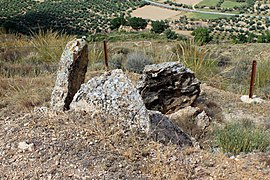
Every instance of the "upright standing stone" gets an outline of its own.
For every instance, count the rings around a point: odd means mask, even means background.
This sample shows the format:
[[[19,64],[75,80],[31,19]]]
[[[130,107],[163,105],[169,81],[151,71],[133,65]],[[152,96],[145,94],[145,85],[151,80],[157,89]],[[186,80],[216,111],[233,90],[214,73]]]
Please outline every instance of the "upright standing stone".
[[[88,60],[88,49],[87,42],[82,39],[74,39],[67,44],[59,62],[59,68],[57,74],[57,79],[52,93],[51,100],[51,106],[53,110],[63,111],[64,110],[68,110],[73,98],[76,93],[80,88],[81,84],[84,83],[85,75],[87,70]]]

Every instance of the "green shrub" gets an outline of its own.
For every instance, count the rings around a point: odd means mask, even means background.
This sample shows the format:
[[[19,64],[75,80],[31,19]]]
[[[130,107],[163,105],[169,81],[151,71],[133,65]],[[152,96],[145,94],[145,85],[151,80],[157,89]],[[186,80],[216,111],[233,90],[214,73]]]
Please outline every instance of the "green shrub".
[[[235,154],[239,154],[240,152],[244,152],[246,153],[254,151],[254,150],[265,151],[270,144],[269,137],[269,133],[261,128],[255,126],[252,122],[248,121],[243,121],[241,122],[235,122],[227,124],[225,127],[216,131],[215,136],[217,145],[221,148],[223,152],[229,152]]]
[[[128,22],[131,27],[136,30],[143,29],[145,29],[148,23],[147,22],[145,19],[138,17],[133,17],[129,19]]]
[[[194,37],[195,42],[196,42],[200,45],[206,44],[207,43],[211,41],[212,40],[212,36],[211,38],[210,33],[207,28],[200,27],[196,29],[192,32],[192,34]]]
[[[144,69],[145,66],[153,63],[149,60],[150,59],[143,54],[145,53],[139,52],[136,52],[128,54],[127,58],[126,69],[133,72],[138,73],[142,73]]]
[[[126,20],[123,16],[119,16],[121,17],[117,17],[113,19],[112,19],[110,23],[111,23],[111,29],[118,29],[121,25],[125,25],[127,21]]]
[[[159,34],[163,32],[164,32],[165,29],[168,28],[168,24],[167,26],[166,22],[162,21],[153,21],[152,24],[152,31]]]
[[[164,32],[164,33],[167,38],[168,39],[172,39],[173,40],[178,38],[178,36],[175,32],[170,29],[166,29]]]

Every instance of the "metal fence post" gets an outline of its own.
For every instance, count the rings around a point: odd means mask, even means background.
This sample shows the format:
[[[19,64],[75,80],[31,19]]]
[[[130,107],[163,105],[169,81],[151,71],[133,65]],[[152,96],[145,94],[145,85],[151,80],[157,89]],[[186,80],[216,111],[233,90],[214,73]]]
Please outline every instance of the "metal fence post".
[[[252,98],[253,96],[255,81],[256,67],[257,62],[254,60],[252,65],[252,69],[251,76],[250,85],[249,98]]]
[[[107,42],[106,41],[102,42],[104,43],[104,50],[105,62],[106,70],[108,71],[109,70],[108,61],[108,55]]]

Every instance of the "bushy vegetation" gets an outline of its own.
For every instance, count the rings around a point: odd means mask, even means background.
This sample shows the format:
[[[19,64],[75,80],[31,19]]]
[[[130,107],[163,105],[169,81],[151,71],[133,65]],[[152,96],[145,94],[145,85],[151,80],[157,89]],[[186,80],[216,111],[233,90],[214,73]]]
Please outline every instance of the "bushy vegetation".
[[[269,133],[268,133],[263,129],[259,127],[256,127],[252,122],[245,120],[247,121],[237,122],[239,121],[233,122],[228,124],[223,128],[218,129],[215,134],[216,140],[217,145],[225,152],[229,152],[234,154],[238,154],[242,152],[248,153],[254,151],[254,150],[265,151],[270,144],[269,137]]]
[[[127,22],[123,15],[122,16],[114,18],[115,19],[112,19],[110,23],[111,23],[111,29],[117,29],[122,25],[126,25],[127,23]]]
[[[178,36],[175,32],[170,29],[166,29],[164,32],[165,36],[166,34],[167,39],[172,39],[173,40],[178,38]]]
[[[204,28],[200,27],[196,29],[192,32],[192,34],[194,37],[195,42],[196,42],[200,45],[206,44],[207,43],[211,41],[211,37],[209,32],[207,28]]]
[[[129,54],[127,57],[127,62],[126,66],[127,70],[128,70],[132,72],[138,73],[142,73],[144,69],[145,66],[148,65],[152,64],[151,60],[142,52],[136,52]]]
[[[164,21],[153,21],[152,24],[152,31],[159,34],[165,31],[165,29],[169,28],[168,27],[167,23]]]
[[[25,1],[15,0],[10,1],[8,0],[2,0],[0,6],[1,11],[0,14],[0,26],[4,27],[8,30],[27,34],[32,31],[51,29],[60,31],[64,31],[69,34],[83,34],[91,32],[104,32],[109,30],[110,26],[110,19],[126,14],[128,16],[130,12],[129,10],[135,9],[136,7],[144,5],[144,2],[138,0],[118,1],[114,0],[112,1],[94,0],[88,1],[80,0],[75,2],[71,0],[59,1],[51,0],[47,0],[43,2],[29,0]]]
[[[129,24],[133,29],[137,30],[141,29],[145,29],[148,23],[147,22],[145,19],[138,17],[133,17],[128,20]]]

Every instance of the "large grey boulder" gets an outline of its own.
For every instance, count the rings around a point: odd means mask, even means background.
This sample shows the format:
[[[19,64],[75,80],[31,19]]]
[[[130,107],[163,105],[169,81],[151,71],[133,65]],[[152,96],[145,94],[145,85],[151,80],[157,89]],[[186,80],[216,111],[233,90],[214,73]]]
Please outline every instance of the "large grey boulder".
[[[177,111],[182,108],[189,106],[196,100],[200,93],[200,82],[195,76],[193,72],[180,63],[174,62],[168,62],[164,63],[151,65],[147,65],[144,70],[142,78],[138,84],[138,88],[145,104],[146,108],[150,110],[158,111],[164,114],[169,114]]]
[[[88,49],[87,42],[82,39],[74,39],[67,44],[63,53],[62,54],[57,73],[57,78],[53,90],[51,98],[51,109],[59,111],[68,110],[71,102],[75,94],[79,89],[85,78],[85,74],[87,70],[88,58]]]
[[[132,83],[123,72],[122,70],[118,69],[110,72],[107,72],[99,77],[95,77],[90,80],[86,83],[81,85],[81,87],[77,93],[76,93],[70,106],[71,110],[79,111],[83,111],[87,112],[91,114],[100,113],[107,114],[122,120],[129,127],[134,127],[143,131],[148,132],[150,124],[148,113],[146,108],[140,95],[138,91]]]
[[[143,132],[155,140],[164,143],[173,143],[181,146],[192,145],[191,138],[178,127],[171,122],[169,118],[159,112],[152,111],[148,111],[145,106],[141,96],[136,88],[123,72],[122,70],[118,69],[110,72],[107,72],[100,76],[93,78],[81,86],[80,90],[76,93],[72,102],[70,105],[70,110],[87,112],[92,115],[99,114],[109,115],[115,118],[114,123],[123,124],[127,131],[131,129],[133,130]]]

